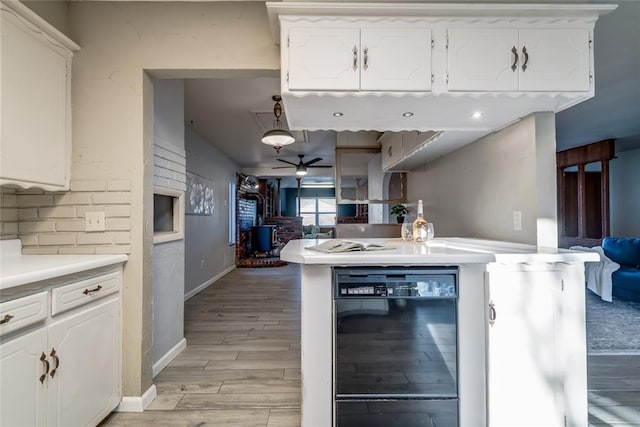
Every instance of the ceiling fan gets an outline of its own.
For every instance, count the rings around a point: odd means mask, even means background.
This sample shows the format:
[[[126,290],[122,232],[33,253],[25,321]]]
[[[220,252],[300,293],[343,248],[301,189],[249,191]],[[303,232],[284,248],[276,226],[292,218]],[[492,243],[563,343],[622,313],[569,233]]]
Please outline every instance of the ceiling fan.
[[[303,176],[307,174],[307,168],[331,168],[334,166],[328,165],[313,165],[323,159],[318,157],[308,161],[304,162],[303,159],[305,155],[303,154],[298,154],[299,159],[300,159],[298,164],[281,159],[275,159],[281,162],[288,164],[292,166],[283,166],[273,167],[273,169],[287,168],[291,167],[295,167],[296,171],[296,175]]]

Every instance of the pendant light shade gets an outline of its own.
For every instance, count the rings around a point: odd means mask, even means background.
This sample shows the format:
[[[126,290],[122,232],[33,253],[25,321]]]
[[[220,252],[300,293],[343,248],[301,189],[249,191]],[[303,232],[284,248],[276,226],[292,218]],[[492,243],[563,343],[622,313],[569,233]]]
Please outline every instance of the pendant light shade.
[[[264,133],[261,140],[264,143],[273,147],[278,151],[283,146],[291,144],[295,142],[295,138],[288,131],[281,128],[281,124],[280,117],[282,113],[281,98],[279,95],[275,95],[271,98],[275,101],[274,110],[275,119],[274,124],[274,128]]]

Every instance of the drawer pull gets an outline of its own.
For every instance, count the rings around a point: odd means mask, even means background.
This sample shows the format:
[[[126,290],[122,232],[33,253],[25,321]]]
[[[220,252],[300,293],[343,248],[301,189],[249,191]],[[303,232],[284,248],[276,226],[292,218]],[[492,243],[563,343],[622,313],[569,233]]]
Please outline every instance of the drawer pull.
[[[2,320],[0,320],[0,325],[7,323],[16,316],[6,314]]]
[[[83,294],[88,295],[91,293],[97,292],[101,290],[103,286],[99,285],[98,286],[92,289],[85,289],[83,292]]]
[[[39,379],[39,380],[42,384],[46,378],[48,373],[49,373],[49,367],[50,369],[49,363],[44,352],[43,352],[40,357],[39,360],[42,361],[45,367],[45,373],[40,376]]]
[[[51,372],[50,373],[51,378],[54,378],[56,372],[59,366],[59,359],[55,350],[55,348],[52,348],[50,355],[54,360],[55,362],[55,366]]]

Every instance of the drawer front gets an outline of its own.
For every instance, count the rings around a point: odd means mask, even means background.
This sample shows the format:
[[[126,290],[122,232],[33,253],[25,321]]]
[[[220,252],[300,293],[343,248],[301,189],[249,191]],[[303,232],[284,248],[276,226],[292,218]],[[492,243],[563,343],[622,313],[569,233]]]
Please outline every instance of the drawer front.
[[[104,297],[119,292],[119,273],[111,273],[109,274],[93,278],[52,289],[52,314],[53,316],[83,305]]]
[[[0,336],[4,335],[44,320],[48,315],[48,299],[47,301],[48,292],[47,291],[5,302],[0,305]]]

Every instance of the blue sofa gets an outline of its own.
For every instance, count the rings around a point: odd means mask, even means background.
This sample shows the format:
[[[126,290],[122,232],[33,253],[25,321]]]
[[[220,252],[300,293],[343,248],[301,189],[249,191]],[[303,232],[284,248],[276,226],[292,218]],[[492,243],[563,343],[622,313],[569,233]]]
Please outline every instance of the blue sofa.
[[[613,295],[616,297],[640,302],[640,238],[624,238],[608,237],[603,240],[602,245],[605,255],[613,261],[620,264],[620,268],[612,274]]]

